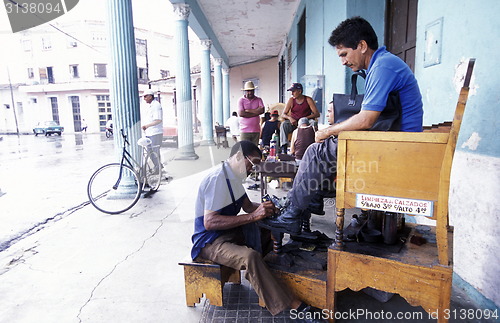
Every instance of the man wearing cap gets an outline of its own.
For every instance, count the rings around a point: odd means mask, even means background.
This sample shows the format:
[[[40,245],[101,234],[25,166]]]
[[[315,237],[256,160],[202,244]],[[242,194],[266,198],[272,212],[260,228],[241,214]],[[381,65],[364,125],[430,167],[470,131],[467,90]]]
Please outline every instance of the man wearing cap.
[[[244,96],[239,99],[238,106],[238,113],[241,118],[240,121],[240,140],[248,140],[258,145],[260,137],[260,114],[264,113],[264,104],[261,98],[255,96],[255,87],[253,81],[247,81],[242,90],[245,91]]]
[[[145,103],[144,108],[141,115],[142,127],[141,127],[145,132],[146,136],[152,141],[151,145],[153,150],[160,156],[160,146],[162,141],[163,133],[163,113],[161,104],[156,100],[154,98],[154,91],[149,89],[144,91],[143,96]],[[155,167],[160,166],[158,160],[153,160]]]
[[[310,125],[309,121],[310,120],[304,117],[299,119],[298,126],[292,133],[291,144],[290,149],[292,154],[294,155],[298,166],[304,155],[306,150],[309,146],[315,142],[315,132],[314,127]]]
[[[270,146],[270,142],[272,138],[273,134],[279,131],[280,123],[278,119],[279,115],[279,114],[278,110],[274,110],[271,114],[271,118],[265,122],[262,126],[261,137],[263,146]]]
[[[280,133],[280,144],[282,152],[285,154],[289,144],[288,135],[291,133],[297,128],[299,119],[304,117],[308,119],[313,126],[314,122],[314,119],[320,116],[314,101],[311,97],[303,95],[303,88],[301,83],[293,83],[291,87],[287,90],[292,92],[292,96],[288,101],[282,116],[286,120],[281,124]]]

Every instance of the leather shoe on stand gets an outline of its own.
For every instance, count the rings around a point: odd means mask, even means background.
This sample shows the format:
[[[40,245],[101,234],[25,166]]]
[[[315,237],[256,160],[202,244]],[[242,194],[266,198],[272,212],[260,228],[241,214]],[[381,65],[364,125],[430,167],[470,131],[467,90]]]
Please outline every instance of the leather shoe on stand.
[[[302,216],[302,210],[290,204],[282,211],[280,215],[264,219],[259,222],[259,226],[266,228],[272,231],[277,231],[296,235],[301,233]]]

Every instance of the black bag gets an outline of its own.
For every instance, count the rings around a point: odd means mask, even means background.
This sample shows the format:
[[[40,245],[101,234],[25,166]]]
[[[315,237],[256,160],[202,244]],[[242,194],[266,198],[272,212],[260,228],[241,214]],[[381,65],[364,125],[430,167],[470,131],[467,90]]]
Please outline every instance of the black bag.
[[[361,105],[364,95],[358,94],[356,82],[358,75],[365,77],[365,72],[355,72],[351,78],[352,86],[350,95],[346,94],[333,94],[333,102],[334,124],[348,119],[352,116],[360,112],[361,108]],[[386,106],[373,126],[366,130],[379,131],[400,131],[401,105],[398,91],[391,91],[389,94]]]

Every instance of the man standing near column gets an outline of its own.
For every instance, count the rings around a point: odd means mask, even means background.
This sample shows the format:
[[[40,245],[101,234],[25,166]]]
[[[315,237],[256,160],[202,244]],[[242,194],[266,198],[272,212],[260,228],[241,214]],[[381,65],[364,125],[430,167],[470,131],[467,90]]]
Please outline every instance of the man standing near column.
[[[258,145],[260,137],[260,114],[264,113],[264,105],[262,99],[254,95],[256,88],[251,80],[245,83],[243,91],[245,91],[245,95],[239,99],[238,106],[238,113],[241,118],[240,121],[240,140],[248,140]]]
[[[152,141],[151,147],[157,154],[160,158],[160,148],[162,140],[163,134],[163,113],[161,104],[156,100],[154,98],[154,91],[150,90],[145,90],[143,96],[146,103],[142,115],[142,130],[144,130],[147,137]],[[153,160],[155,167],[161,167],[159,160]]]

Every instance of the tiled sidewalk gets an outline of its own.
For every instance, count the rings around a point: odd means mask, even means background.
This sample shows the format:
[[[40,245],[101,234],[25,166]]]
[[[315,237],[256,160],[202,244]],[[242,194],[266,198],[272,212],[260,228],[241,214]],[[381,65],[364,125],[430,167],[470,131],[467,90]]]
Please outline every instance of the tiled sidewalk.
[[[242,272],[241,285],[228,283],[224,287],[223,301],[224,305],[223,307],[214,306],[210,305],[208,300],[205,299],[203,312],[200,322],[225,323],[275,323],[296,322],[290,318],[288,310],[281,313],[273,317],[266,309],[259,306],[259,300],[257,295],[251,287],[249,282],[243,277],[244,272]]]

